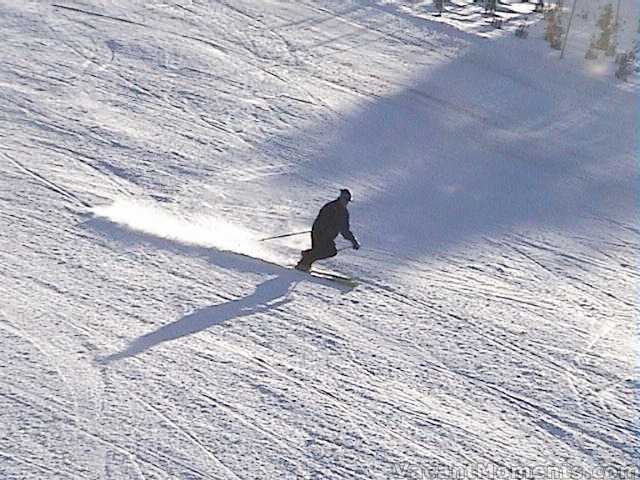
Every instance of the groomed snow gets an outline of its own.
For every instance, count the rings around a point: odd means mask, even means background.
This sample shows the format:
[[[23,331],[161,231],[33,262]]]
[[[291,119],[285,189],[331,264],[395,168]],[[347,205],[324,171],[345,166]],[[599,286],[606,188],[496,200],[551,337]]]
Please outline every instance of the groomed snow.
[[[585,63],[574,38],[564,60],[542,40],[544,27],[523,3],[509,7],[520,13],[499,32],[487,30],[487,18],[473,25],[431,16],[426,2],[348,1],[61,0],[57,3],[0,1],[0,136],[0,480],[65,479],[339,479],[450,478],[635,478],[638,447],[637,253],[638,247],[637,90],[612,78],[610,65]],[[278,266],[295,264],[308,236],[260,243],[261,237],[308,229],[319,207],[346,186],[353,192],[352,226],[363,247],[322,263],[323,268],[360,279],[355,289]],[[456,14],[473,16],[477,4],[459,1]],[[531,24],[527,40],[512,35],[521,20]]]

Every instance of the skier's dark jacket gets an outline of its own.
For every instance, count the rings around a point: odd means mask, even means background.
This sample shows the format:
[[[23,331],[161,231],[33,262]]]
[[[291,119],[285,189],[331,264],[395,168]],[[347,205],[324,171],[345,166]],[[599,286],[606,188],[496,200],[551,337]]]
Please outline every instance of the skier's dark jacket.
[[[346,207],[341,204],[339,198],[323,206],[313,224],[312,230],[314,234],[324,241],[333,241],[339,233],[346,239],[352,242],[356,242],[354,235],[350,230],[349,219],[349,213]]]

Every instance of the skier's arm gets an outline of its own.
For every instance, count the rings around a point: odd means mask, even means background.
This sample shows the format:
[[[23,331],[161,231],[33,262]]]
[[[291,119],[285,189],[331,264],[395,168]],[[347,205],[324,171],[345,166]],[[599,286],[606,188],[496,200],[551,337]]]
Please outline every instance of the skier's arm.
[[[347,240],[353,243],[357,243],[357,241],[353,233],[348,229],[341,231],[341,235]]]
[[[349,217],[348,212],[347,212],[344,219],[341,231],[341,236],[352,243],[354,249],[358,249],[360,246],[354,235],[350,230]]]

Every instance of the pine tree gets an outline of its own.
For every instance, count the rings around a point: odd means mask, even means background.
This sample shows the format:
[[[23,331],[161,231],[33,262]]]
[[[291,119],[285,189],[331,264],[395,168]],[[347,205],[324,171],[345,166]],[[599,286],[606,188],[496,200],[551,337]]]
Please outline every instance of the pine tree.
[[[484,4],[485,10],[484,14],[495,14],[495,13],[497,6],[497,0],[485,0],[485,6]]]
[[[596,50],[596,42],[595,35],[592,35],[589,47],[585,55],[585,59],[590,60],[592,60],[597,59],[598,55]]]
[[[613,15],[613,6],[609,4],[604,7],[597,24],[600,29],[600,35],[596,42],[596,48],[605,52],[609,52],[614,41],[613,37],[615,29]]]
[[[615,74],[616,78],[626,81],[629,75],[633,72],[636,60],[635,49],[631,49],[629,52],[624,53],[620,55],[618,60],[619,66]]]
[[[546,15],[547,20],[547,24],[545,32],[545,38],[550,44],[551,48],[555,49],[560,50],[562,45],[562,34],[563,34],[561,22],[561,18],[559,10],[557,8],[548,11]]]

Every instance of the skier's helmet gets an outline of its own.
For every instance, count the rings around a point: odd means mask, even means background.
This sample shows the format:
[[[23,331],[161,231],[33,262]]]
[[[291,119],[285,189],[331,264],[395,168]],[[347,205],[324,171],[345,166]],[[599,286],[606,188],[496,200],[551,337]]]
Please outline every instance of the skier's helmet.
[[[340,197],[341,199],[345,199],[347,202],[351,201],[352,197],[352,196],[349,190],[347,189],[341,189],[340,192]]]

